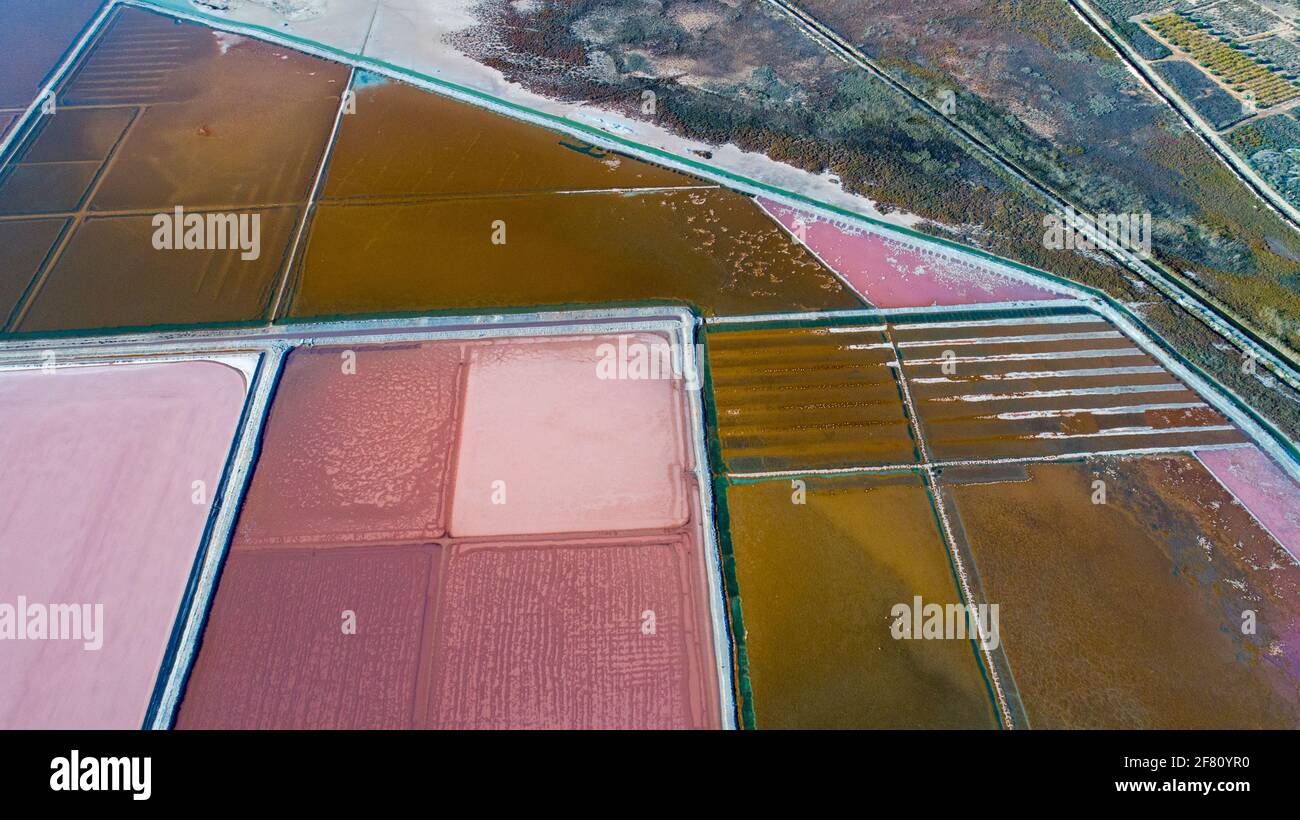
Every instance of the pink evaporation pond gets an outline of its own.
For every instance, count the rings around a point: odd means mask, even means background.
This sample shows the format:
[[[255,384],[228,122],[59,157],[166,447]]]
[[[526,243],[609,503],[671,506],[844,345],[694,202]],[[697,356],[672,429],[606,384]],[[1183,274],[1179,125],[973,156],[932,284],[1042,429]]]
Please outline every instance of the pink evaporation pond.
[[[1261,450],[1253,445],[1239,448],[1197,451],[1196,455],[1211,472],[1293,556],[1300,556],[1300,486]]]
[[[247,380],[239,370],[215,361],[191,361],[61,369],[49,374],[31,370],[0,374],[0,494],[5,500],[0,523],[0,604],[15,608],[22,595],[33,623],[37,612],[59,605],[87,604],[103,645],[95,651],[79,640],[0,640],[0,728],[137,728],[141,727],[245,401]],[[93,605],[102,605],[102,620],[94,617]]]
[[[759,204],[795,235],[802,233],[806,245],[826,264],[836,271],[873,306],[883,308],[944,306],[1042,300],[1064,298],[1062,294],[988,270],[977,265],[922,251],[921,247],[865,230],[857,231],[760,197]]]
[[[296,348],[288,357],[267,424],[262,449],[233,539],[237,548],[294,545],[348,545],[432,539],[443,535],[443,495],[453,436],[461,363],[458,344],[407,344],[383,346]]]
[[[453,547],[435,637],[438,662],[429,705],[429,725],[434,728],[614,728],[635,729],[716,728],[719,722],[716,684],[705,622],[707,603],[690,582],[696,571],[699,549],[681,536],[600,543],[498,543]]]
[[[426,600],[436,585],[439,547],[411,545],[394,546],[368,545],[358,548],[231,549],[176,722],[177,728],[274,729],[396,729],[412,727],[421,666]],[[341,614],[350,611],[359,625],[354,634],[343,633]]]
[[[671,367],[601,371],[615,357],[655,356],[669,344],[666,338],[651,332],[617,336],[535,340],[508,340],[471,346],[450,529],[454,537],[633,530],[682,526],[689,518],[688,483],[682,479],[691,465],[684,426],[684,382],[671,376]],[[642,372],[651,378],[619,378]]]

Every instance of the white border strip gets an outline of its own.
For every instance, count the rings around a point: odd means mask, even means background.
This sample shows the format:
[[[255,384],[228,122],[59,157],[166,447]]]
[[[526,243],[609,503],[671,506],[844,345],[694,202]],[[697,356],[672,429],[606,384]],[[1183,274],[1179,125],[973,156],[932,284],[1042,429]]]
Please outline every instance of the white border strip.
[[[199,548],[203,557],[198,579],[182,622],[181,632],[174,647],[174,653],[150,729],[169,729],[173,724],[183,691],[197,656],[197,649],[216,590],[217,580],[225,561],[244,494],[254,466],[254,457],[279,373],[288,349],[288,345],[275,345],[265,350],[256,382],[249,387],[244,424],[237,434],[229,472],[211,532]]]
[[[856,320],[885,319],[891,316],[938,314],[957,312],[1020,310],[1045,308],[1090,309],[1094,301],[1081,296],[1070,299],[977,303],[966,305],[934,305],[919,307],[873,308],[721,316],[710,316],[703,319],[707,325],[751,324],[755,323],[847,319]],[[1019,317],[1008,317],[1004,323],[1027,324],[1083,321],[1067,314],[1059,316]],[[1001,319],[964,322],[914,322],[898,324],[897,328],[975,326],[983,322],[1003,324]]]

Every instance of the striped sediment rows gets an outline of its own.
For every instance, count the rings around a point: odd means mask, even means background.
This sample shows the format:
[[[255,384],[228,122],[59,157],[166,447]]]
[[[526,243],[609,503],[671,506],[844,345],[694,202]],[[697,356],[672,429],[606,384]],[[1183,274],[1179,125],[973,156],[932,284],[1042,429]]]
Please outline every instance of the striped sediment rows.
[[[1090,313],[1053,316],[930,322],[916,321],[824,327],[722,331],[709,334],[710,365],[718,408],[718,433],[728,471],[756,472],[916,465],[922,461],[1031,459],[1108,451],[1206,447],[1244,443],[1247,438],[1208,403],[1110,323]],[[907,413],[915,413],[925,447],[921,454]]]
[[[1028,458],[1106,451],[1233,444],[1245,441],[1245,436],[1194,392],[1109,323],[1089,315],[1071,315],[1052,318],[897,324],[889,329],[933,460]]]
[[[75,80],[62,92],[60,102],[71,105],[142,104],[177,100],[186,95],[172,80],[172,72],[183,67],[210,36],[205,28],[189,25],[178,25],[169,18],[136,12],[116,16],[106,29],[96,48],[86,56]]]
[[[916,452],[893,367],[894,351],[882,324],[831,328],[779,329],[713,333],[709,335],[709,363],[717,408],[718,432],[727,469],[739,472],[840,468],[858,465],[878,466],[916,463]]]

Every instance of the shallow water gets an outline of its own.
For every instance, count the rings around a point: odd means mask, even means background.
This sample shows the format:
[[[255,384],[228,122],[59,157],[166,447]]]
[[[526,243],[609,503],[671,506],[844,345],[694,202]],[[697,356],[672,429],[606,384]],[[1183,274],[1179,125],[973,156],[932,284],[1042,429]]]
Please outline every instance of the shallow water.
[[[947,486],[948,511],[959,515],[988,601],[1000,604],[1003,643],[1031,725],[1046,728],[1296,728],[1300,715],[1300,569],[1193,457],[1180,455],[1030,466],[1027,480]],[[1095,480],[1106,482],[1106,504],[1093,504]],[[1256,613],[1257,633],[1243,633],[1244,611]],[[962,474],[949,469],[944,478],[952,481]]]
[[[709,362],[723,458],[729,470],[741,471],[830,468],[857,465],[911,465],[918,460],[898,385],[890,367],[893,354],[880,329],[833,333],[823,329],[735,330],[709,333]]]
[[[600,379],[598,350],[619,337],[604,335],[298,349],[290,355],[271,408],[268,426],[177,724],[183,727],[559,727],[712,728],[721,724],[698,493],[688,466],[686,400],[676,381]],[[342,629],[347,611],[357,619],[355,634]],[[627,341],[650,343],[660,337],[632,333]]]
[[[762,206],[791,230],[802,233],[811,249],[842,276],[871,304],[882,308],[972,304],[1061,298],[1059,294],[1028,281],[1017,280],[970,261],[956,259],[930,252],[921,244],[862,230],[853,230],[799,210],[761,199]]]
[[[0,180],[0,214],[54,214],[73,221],[70,239],[54,253],[11,329],[24,332],[248,322],[264,319],[287,263],[286,254],[319,164],[348,73],[341,65],[132,8],[119,9],[61,90],[57,112],[44,118]],[[206,247],[202,250],[160,250],[153,247],[156,214],[173,214],[178,207],[187,213],[241,210],[260,219],[257,248]],[[37,256],[39,237],[23,257]],[[14,272],[25,288],[30,274]]]
[[[629,195],[614,193],[558,194],[444,200],[417,204],[356,205],[324,204],[316,208],[310,231],[310,242],[290,315],[297,317],[376,313],[662,301],[689,302],[709,313],[744,313],[779,310],[853,307],[860,304],[845,287],[760,213],[750,198],[717,189]]]
[[[73,102],[143,106],[141,114],[116,152],[91,206],[96,210],[167,209],[180,204],[190,210],[304,202],[315,177],[348,76],[347,67],[259,41],[224,34],[193,24],[177,24],[161,16],[130,9],[120,12],[108,37],[94,49],[89,61],[70,83],[69,96]],[[153,65],[154,55],[169,55],[166,65]],[[80,93],[93,87],[95,96]]]
[[[732,484],[727,493],[757,726],[761,728],[993,728],[998,720],[973,647],[968,640],[899,640],[891,636],[891,609],[898,604],[911,605],[918,594],[925,603],[947,604],[961,601],[926,488],[917,475],[889,477],[806,478],[806,503],[794,504],[791,479]]]
[[[4,261],[0,265],[0,327],[17,305],[23,294],[34,278],[66,223],[65,219],[43,219],[45,220],[0,221],[0,246],[5,247]]]
[[[103,3],[103,0],[0,0],[0,54],[4,54],[4,71],[0,73],[0,108],[25,109],[37,96],[41,87]],[[0,135],[4,134],[3,118],[0,118]]]
[[[506,542],[451,548],[435,634],[436,666],[424,725],[430,728],[561,728],[708,729],[719,725],[711,643],[700,638],[707,630],[707,613],[692,579],[700,550],[688,540],[658,539],[635,542],[513,544]],[[646,611],[654,614],[654,632],[644,630]]]
[[[211,508],[212,489],[218,486],[244,404],[246,382],[239,370],[211,361],[66,368],[48,374],[38,369],[0,374],[0,481],[7,504],[0,526],[0,601],[13,605],[21,594],[34,604],[102,604],[101,648],[88,652],[78,640],[0,641],[0,728],[139,728],[143,722],[191,569],[198,554]],[[195,501],[195,481],[210,489],[200,504]]]
[[[34,296],[16,330],[27,332],[106,327],[120,328],[253,321],[265,315],[276,279],[284,264],[283,253],[297,221],[297,209],[279,208],[253,212],[260,217],[261,255],[256,259],[242,260],[238,250],[156,250],[153,245],[154,228],[149,215],[88,218],[82,223]]]
[[[292,545],[340,547],[429,540],[445,533],[445,500],[460,399],[462,352],[458,344],[298,348],[288,357],[265,430],[265,440],[253,480],[245,498],[234,543],[238,549]]]

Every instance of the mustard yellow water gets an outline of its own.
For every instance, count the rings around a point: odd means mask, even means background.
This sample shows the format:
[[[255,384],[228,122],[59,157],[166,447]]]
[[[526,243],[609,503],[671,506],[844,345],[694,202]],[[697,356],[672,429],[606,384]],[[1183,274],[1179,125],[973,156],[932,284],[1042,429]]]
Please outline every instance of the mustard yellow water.
[[[796,504],[791,478],[733,485],[727,491],[739,589],[746,632],[755,717],[758,728],[981,728],[997,726],[997,715],[972,645],[968,640],[898,640],[891,634],[893,607],[921,596],[924,603],[949,604],[961,601],[927,491],[917,475],[891,477],[806,478],[806,504]]]
[[[585,305],[655,301],[693,304],[706,313],[725,314],[855,307],[861,304],[834,276],[760,212],[750,198],[722,189],[630,193],[538,194],[476,198],[457,197],[413,203],[352,204],[326,203],[316,207],[305,264],[298,276],[291,316],[308,317],[395,312]]]

